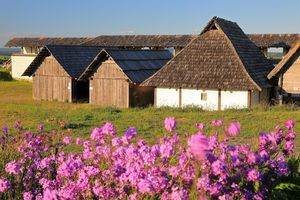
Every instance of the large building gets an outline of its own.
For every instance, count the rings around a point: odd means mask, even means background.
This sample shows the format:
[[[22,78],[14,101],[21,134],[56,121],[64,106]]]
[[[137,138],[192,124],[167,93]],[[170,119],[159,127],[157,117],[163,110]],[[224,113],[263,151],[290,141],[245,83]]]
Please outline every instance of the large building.
[[[273,66],[264,56],[256,45],[247,37],[236,23],[219,18],[214,17],[208,24],[197,38],[193,40],[178,54],[154,75],[141,84],[144,86],[151,86],[155,87],[155,104],[157,107],[168,106],[177,107],[196,106],[208,110],[221,110],[229,108],[247,108],[264,101],[268,101],[271,85],[266,75],[272,70]]]

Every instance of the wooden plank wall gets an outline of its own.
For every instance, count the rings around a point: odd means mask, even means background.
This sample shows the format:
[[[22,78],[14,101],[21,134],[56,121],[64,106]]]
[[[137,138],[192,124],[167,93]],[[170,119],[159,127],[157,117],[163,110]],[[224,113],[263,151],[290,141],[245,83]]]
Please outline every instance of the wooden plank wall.
[[[55,100],[64,102],[69,101],[67,102],[72,102],[71,87],[72,89],[72,80],[71,78],[60,65],[53,57],[47,57],[40,66],[35,73],[33,77],[33,98],[41,100],[48,100],[52,101]]]
[[[298,58],[283,75],[283,88],[286,92],[294,94],[300,94],[300,57],[298,57]]]
[[[107,60],[101,64],[90,82],[90,103],[103,106],[111,106],[116,107],[125,108],[129,107],[129,83],[127,78],[125,74],[120,70],[115,62]]]

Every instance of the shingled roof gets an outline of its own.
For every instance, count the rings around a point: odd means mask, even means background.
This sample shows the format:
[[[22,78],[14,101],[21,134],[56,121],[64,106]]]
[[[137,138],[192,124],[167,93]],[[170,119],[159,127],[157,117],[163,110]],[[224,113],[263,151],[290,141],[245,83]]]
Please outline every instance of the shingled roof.
[[[247,90],[251,89],[256,90],[260,90],[271,86],[268,81],[267,76],[273,66],[267,60],[257,47],[251,42],[236,23],[219,18],[214,17],[208,24],[197,38],[193,40],[176,56],[171,60],[160,70],[151,77],[141,84],[145,86],[170,87],[177,88],[181,87],[186,88],[212,89],[239,90]]]
[[[103,49],[95,59],[89,66],[81,76],[80,79],[86,79],[93,75],[96,71],[100,65],[100,63],[104,61],[107,57],[111,57],[112,59],[120,68],[126,75],[132,83],[136,83],[138,84],[142,82],[148,78],[156,72],[172,58],[172,54],[167,50],[137,50],[107,49]]]
[[[24,46],[41,47],[48,45],[81,45],[94,46],[117,47],[184,47],[193,39],[197,37],[197,35],[109,35],[103,35],[94,38],[92,37],[83,37],[79,38],[73,37],[58,37],[50,38],[52,37],[34,38],[14,38],[8,41],[5,46],[8,47],[20,47]],[[259,47],[289,47],[296,41],[300,40],[300,34],[248,34],[249,39]]]
[[[41,50],[41,51],[36,57],[25,71],[22,76],[32,76],[37,69],[46,57],[52,55],[60,64],[71,77],[77,79],[85,70],[97,55],[101,51],[102,47],[78,46],[53,45],[48,45]]]
[[[276,66],[268,75],[269,80],[270,79],[277,75],[280,72],[287,70],[300,55],[300,42],[297,42],[290,50],[282,59]]]
[[[300,34],[248,34],[249,39],[258,46],[261,47],[291,47],[293,43],[298,42],[296,41],[300,40]]]
[[[43,47],[47,45],[79,45],[92,39],[94,38],[86,37],[41,37],[39,38],[29,37],[27,38],[14,38],[8,41],[5,45],[5,47],[20,47],[24,46],[39,47]]]
[[[84,43],[82,44],[85,45],[98,45],[112,47],[184,47],[196,36],[192,35],[115,35],[107,36],[103,35],[105,36],[99,36],[95,38]]]

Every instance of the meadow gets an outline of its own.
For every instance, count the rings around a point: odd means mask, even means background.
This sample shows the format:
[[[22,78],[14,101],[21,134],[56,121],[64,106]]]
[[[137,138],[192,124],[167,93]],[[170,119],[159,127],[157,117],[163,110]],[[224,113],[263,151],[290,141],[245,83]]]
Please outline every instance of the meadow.
[[[286,120],[291,119],[295,120],[296,124],[295,130],[298,134],[300,131],[300,108],[292,105],[277,107],[270,107],[262,105],[251,109],[218,111],[203,111],[198,108],[175,109],[169,108],[163,108],[155,109],[151,107],[147,108],[132,108],[128,109],[104,108],[87,104],[73,104],[60,102],[38,101],[32,99],[32,83],[24,81],[0,81],[0,127],[6,126],[11,127],[20,119],[25,129],[34,130],[36,129],[37,124],[44,124],[46,130],[57,128],[57,124],[62,121],[65,125],[65,128],[71,130],[74,137],[88,138],[93,127],[99,126],[108,121],[113,123],[116,127],[117,131],[121,133],[129,127],[136,127],[140,132],[139,137],[146,139],[149,143],[154,143],[157,138],[161,138],[165,133],[162,124],[164,118],[170,116],[176,117],[179,122],[177,132],[182,135],[186,130],[191,134],[196,132],[197,128],[192,125],[197,122],[203,122],[208,124],[215,119],[223,119],[225,124],[234,121],[239,121],[241,124],[241,132],[240,137],[232,142],[243,143],[248,143],[256,146],[258,134],[264,131],[269,131],[273,130],[275,125],[282,125]],[[296,139],[296,150],[299,152],[300,141],[298,136]]]
[[[24,81],[0,81],[0,125],[2,132],[0,154],[0,199],[23,199],[27,200],[62,199],[179,199],[296,199],[300,194],[299,158],[293,156],[299,154],[299,136],[295,140],[295,131],[299,133],[299,119],[300,109],[292,105],[277,107],[260,106],[251,109],[237,110],[233,109],[219,112],[202,111],[198,108],[173,109],[169,108],[132,108],[128,109],[104,108],[87,104],[75,104],[59,102],[39,101],[32,99],[32,83]]]

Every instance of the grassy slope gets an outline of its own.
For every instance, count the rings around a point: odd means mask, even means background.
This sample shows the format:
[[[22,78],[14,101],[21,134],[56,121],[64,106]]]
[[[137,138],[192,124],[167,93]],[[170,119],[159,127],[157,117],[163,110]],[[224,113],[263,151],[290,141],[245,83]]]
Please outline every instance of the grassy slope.
[[[6,125],[11,126],[18,120],[22,120],[25,128],[34,129],[39,122],[45,124],[45,128],[50,130],[51,128],[56,127],[53,122],[47,122],[52,116],[58,120],[64,120],[69,127],[73,129],[73,135],[84,137],[88,137],[92,127],[99,126],[106,121],[112,121],[120,132],[124,131],[127,127],[132,126],[136,127],[140,131],[140,136],[151,142],[165,134],[163,127],[163,119],[168,116],[175,116],[178,120],[178,131],[181,135],[185,131],[192,132],[197,130],[192,126],[196,122],[203,122],[208,123],[214,119],[224,119],[226,123],[235,120],[241,121],[242,132],[237,142],[244,142],[253,144],[257,144],[257,140],[255,137],[259,132],[272,130],[275,125],[281,124],[288,119],[294,119],[298,124],[296,127],[297,132],[300,133],[300,109],[291,107],[280,108],[276,107],[271,110],[265,111],[264,107],[259,107],[252,110],[240,110],[242,111],[231,110],[219,112],[203,112],[196,109],[155,109],[151,108],[141,109],[125,109],[103,108],[86,104],[73,104],[56,102],[38,101],[32,100],[32,95],[31,90],[32,84],[29,82],[14,81],[10,82],[0,82],[0,126]],[[300,141],[298,137],[296,146],[299,148]]]

